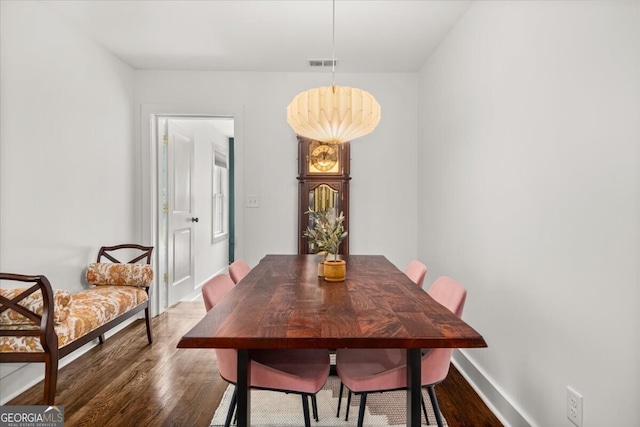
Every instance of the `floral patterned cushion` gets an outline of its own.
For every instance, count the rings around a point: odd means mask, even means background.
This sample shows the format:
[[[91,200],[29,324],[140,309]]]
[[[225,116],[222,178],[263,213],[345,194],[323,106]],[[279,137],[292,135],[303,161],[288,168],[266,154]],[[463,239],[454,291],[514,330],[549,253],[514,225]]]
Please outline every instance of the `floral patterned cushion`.
[[[55,331],[58,337],[59,347],[63,347],[124,313],[148,300],[148,295],[143,289],[132,286],[99,286],[71,295],[71,301],[68,307],[69,313],[65,320],[55,325]],[[43,350],[38,337],[22,337],[0,336],[0,352],[42,352]],[[34,327],[27,325],[17,326],[18,329],[29,329]]]
[[[93,263],[89,265],[86,274],[86,278],[89,284],[98,286],[105,285],[112,285],[146,287],[151,285],[153,278],[153,271],[151,265],[147,264],[101,263]]]
[[[67,318],[69,311],[69,306],[71,299],[71,293],[65,290],[55,290],[53,295],[54,305],[54,323],[62,323]],[[19,313],[10,309],[8,309],[0,313],[0,326],[27,325],[35,325],[31,320]],[[42,315],[43,307],[42,292],[38,290],[20,301],[18,304],[39,315]],[[0,289],[0,294],[8,299],[12,299],[29,288],[11,288],[9,289]]]

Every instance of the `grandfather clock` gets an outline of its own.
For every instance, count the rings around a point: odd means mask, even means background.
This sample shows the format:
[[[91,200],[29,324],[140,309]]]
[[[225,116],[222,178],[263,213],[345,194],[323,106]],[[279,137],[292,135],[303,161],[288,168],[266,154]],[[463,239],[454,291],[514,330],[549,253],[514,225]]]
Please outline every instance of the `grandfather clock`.
[[[299,168],[299,189],[298,236],[299,240],[298,249],[298,254],[306,254],[315,253],[314,249],[310,246],[303,234],[308,226],[312,227],[309,217],[306,213],[309,209],[316,210],[323,210],[334,209],[336,214],[343,212],[345,219],[344,224],[345,230],[349,231],[349,200],[350,148],[349,143],[326,143],[308,139],[298,136],[299,152],[298,158]],[[349,255],[349,234],[340,245],[340,254]]]

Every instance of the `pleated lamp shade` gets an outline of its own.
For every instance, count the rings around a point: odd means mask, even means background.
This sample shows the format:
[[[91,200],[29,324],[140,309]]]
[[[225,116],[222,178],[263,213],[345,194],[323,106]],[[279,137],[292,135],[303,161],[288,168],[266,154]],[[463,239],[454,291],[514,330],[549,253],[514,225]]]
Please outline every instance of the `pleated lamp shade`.
[[[299,94],[292,100],[287,109],[287,122],[299,136],[323,142],[334,143],[347,142],[368,134],[374,130],[381,118],[381,107],[371,94],[361,89],[339,86],[326,86],[308,90]]]

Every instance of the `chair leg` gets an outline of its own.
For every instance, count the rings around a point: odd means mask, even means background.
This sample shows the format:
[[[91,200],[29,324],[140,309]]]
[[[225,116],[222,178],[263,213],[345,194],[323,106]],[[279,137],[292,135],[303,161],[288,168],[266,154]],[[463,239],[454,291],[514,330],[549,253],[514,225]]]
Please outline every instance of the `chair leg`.
[[[442,418],[433,385],[432,385],[427,387],[427,388],[430,398],[434,411],[436,419],[437,425],[439,427],[443,427],[443,423]]]
[[[359,408],[358,421],[357,427],[363,427],[364,416],[365,412],[366,403],[367,393],[362,393],[361,395]]]
[[[311,395],[312,408],[314,420],[317,422],[319,421],[318,411],[316,395],[314,394],[315,395]]]
[[[237,402],[237,386],[234,390],[230,404],[225,422],[225,427],[229,427],[230,426],[233,415],[234,415]]]
[[[352,393],[349,389],[348,394],[347,401],[346,412],[345,421],[348,421],[349,412],[351,403]]]
[[[47,359],[45,362],[44,395],[43,404],[50,406],[54,405],[56,392],[57,382],[58,360],[58,356],[57,352],[53,352],[56,354],[48,354]]]
[[[152,333],[150,310],[148,306],[146,309],[145,307],[145,320],[147,332],[147,335],[149,344],[152,344],[153,340]]]
[[[99,338],[99,344],[104,344],[105,338],[104,334],[100,334],[102,335],[99,335],[98,340]]]
[[[308,399],[308,395],[306,394],[302,394],[302,400],[304,419],[305,423],[305,427],[311,427],[309,410]]]
[[[337,413],[336,417],[339,417],[340,415],[341,403],[344,387],[344,383],[341,382],[340,385],[338,401]]]
[[[424,399],[424,397],[421,389],[421,404],[423,411],[423,412],[425,419],[427,425],[431,425],[430,424],[428,417],[426,406]]]

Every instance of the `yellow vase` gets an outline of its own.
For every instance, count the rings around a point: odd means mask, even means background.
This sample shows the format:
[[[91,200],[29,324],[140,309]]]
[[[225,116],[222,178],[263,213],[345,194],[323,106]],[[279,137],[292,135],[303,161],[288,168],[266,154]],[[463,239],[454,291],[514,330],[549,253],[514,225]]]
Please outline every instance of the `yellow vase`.
[[[343,260],[325,260],[324,263],[324,268],[325,280],[331,282],[335,282],[344,281],[346,277],[346,262]]]
[[[325,276],[324,269],[324,262],[320,262],[318,265],[318,275],[319,277],[323,277]]]

